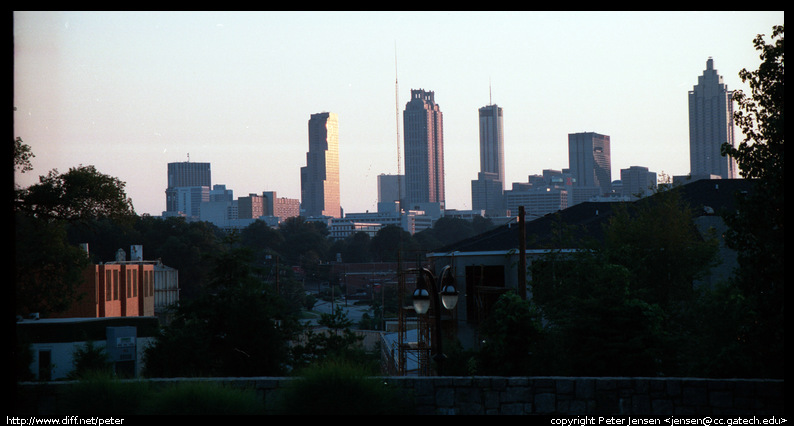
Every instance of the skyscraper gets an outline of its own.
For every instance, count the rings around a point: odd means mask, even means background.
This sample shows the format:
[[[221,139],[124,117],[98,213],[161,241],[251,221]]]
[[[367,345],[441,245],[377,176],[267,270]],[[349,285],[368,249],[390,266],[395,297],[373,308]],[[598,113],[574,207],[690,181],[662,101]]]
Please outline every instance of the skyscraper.
[[[502,109],[496,105],[489,105],[479,109],[480,164],[481,166],[480,172],[487,173],[492,173],[496,175],[496,180],[501,181],[503,190],[505,183],[504,151],[503,128],[503,116]]]
[[[403,116],[404,122],[405,180],[406,193],[405,198],[408,205],[419,203],[439,203],[443,206],[445,199],[443,132],[443,116],[439,106],[434,100],[434,92],[420,89],[411,91],[411,99],[406,105]]]
[[[479,109],[480,170],[477,180],[473,180],[471,184],[473,210],[484,210],[486,216],[501,216],[506,215],[504,193],[505,181],[503,128],[502,109],[496,105],[489,105]]]
[[[713,59],[709,57],[703,74],[698,77],[698,82],[688,94],[689,102],[690,164],[690,175],[717,175],[723,178],[736,178],[736,165],[732,157],[721,156],[721,145],[725,143],[734,144],[733,108],[732,93],[714,68]]]
[[[323,113],[312,114],[308,123],[309,147],[306,166],[301,168],[301,206],[305,216],[310,217],[328,216],[337,218],[341,217],[338,136],[338,116],[334,113],[323,112]]]
[[[569,134],[569,171],[575,179],[574,187],[600,187],[600,194],[605,194],[611,192],[611,168],[610,137],[591,132]]]
[[[211,172],[210,163],[199,163],[187,161],[188,162],[175,162],[167,164],[166,211],[171,212],[182,211],[178,207],[191,204],[190,201],[185,202],[179,198],[177,188],[203,187],[207,187],[207,194],[211,185]],[[181,191],[183,199],[185,194],[190,192]]]

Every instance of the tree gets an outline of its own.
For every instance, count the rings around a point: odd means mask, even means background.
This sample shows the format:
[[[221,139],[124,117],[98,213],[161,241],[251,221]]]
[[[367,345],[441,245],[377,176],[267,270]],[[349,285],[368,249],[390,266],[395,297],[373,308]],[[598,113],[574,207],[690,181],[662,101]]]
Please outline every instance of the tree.
[[[21,138],[17,137],[14,141],[14,165],[15,171],[18,171],[22,173],[33,170],[31,159],[35,156],[29,146],[24,143]]]
[[[295,318],[286,314],[283,304],[272,288],[256,278],[251,268],[251,253],[242,247],[221,252],[214,257],[210,282],[199,297],[180,304],[176,310],[174,319],[157,338],[156,343],[146,349],[146,375],[152,377],[202,376],[264,376],[285,374],[290,361],[288,344],[299,328]]]
[[[398,253],[401,252],[404,260],[413,261],[418,255],[419,247],[414,240],[410,233],[404,231],[401,227],[394,225],[389,225],[380,229],[372,239],[371,244],[371,249],[373,260],[383,262],[393,262],[398,260]]]
[[[631,273],[630,281],[632,292],[644,301],[670,307],[673,303],[691,299],[694,294],[692,285],[715,265],[718,245],[714,235],[702,235],[697,229],[693,220],[693,209],[681,198],[679,190],[661,192],[616,210],[605,229],[606,238],[604,247],[610,263],[621,265]]]
[[[303,344],[293,347],[293,365],[298,369],[313,365],[324,363],[332,360],[337,361],[350,362],[360,366],[366,365],[370,361],[376,361],[378,358],[368,358],[360,344],[364,337],[358,335],[351,329],[353,324],[341,307],[337,307],[333,313],[327,314],[322,314],[318,324],[327,328],[317,333],[308,328],[304,333]]]
[[[684,365],[693,365],[693,360],[684,358],[680,349],[685,343],[696,344],[700,329],[692,330],[692,318],[701,321],[706,317],[694,315],[691,307],[697,302],[696,282],[715,262],[717,250],[716,240],[708,233],[702,234],[695,226],[692,209],[681,198],[678,190],[672,189],[615,209],[604,229],[602,241],[586,242],[583,249],[573,254],[552,252],[540,261],[533,262],[531,284],[533,297],[548,324],[548,347],[554,348],[560,356],[545,359],[552,374],[589,375],[669,375],[681,371]],[[560,227],[559,240],[565,242],[571,235],[565,227]]]
[[[81,166],[70,169],[67,173],[60,174],[54,169],[45,176],[40,176],[38,184],[32,185],[26,189],[18,191],[16,203],[17,210],[37,218],[49,220],[82,221],[103,217],[128,218],[134,215],[132,201],[126,195],[124,188],[126,184],[118,179],[98,172],[94,166]]]
[[[738,195],[738,210],[724,216],[729,228],[726,238],[727,245],[737,251],[739,265],[735,279],[747,302],[746,331],[739,336],[753,355],[753,362],[764,376],[782,377],[784,366],[784,189],[784,26],[773,26],[772,39],[774,44],[766,44],[763,35],[758,35],[753,41],[762,61],[757,71],[748,72],[745,68],[739,73],[742,80],[750,84],[751,96],[737,90],[733,97],[738,107],[734,114],[734,120],[746,137],[736,148],[726,144],[722,151],[736,160],[743,177],[756,180],[752,193]]]
[[[65,223],[42,221],[17,212],[15,216],[15,240],[16,246],[14,251],[15,271],[15,310],[18,315],[25,315],[31,313],[38,313],[44,318],[50,314],[66,311],[81,295],[78,290],[83,280],[83,272],[90,262],[88,257],[80,247],[67,244]]]
[[[497,301],[493,308],[493,312],[482,325],[481,332],[483,343],[476,356],[477,362],[476,373],[480,375],[520,376],[531,375],[538,372],[537,356],[543,343],[543,329],[539,312],[531,302],[520,298],[516,293],[504,293]]]
[[[132,218],[134,214],[131,203],[124,191],[125,184],[116,178],[99,173],[93,166],[79,166],[62,175],[53,170],[46,176],[41,176],[39,183],[26,188],[15,188],[14,210],[15,216],[15,296],[17,314],[36,312],[42,315],[66,311],[80,295],[77,288],[83,281],[82,273],[90,262],[82,249],[67,242],[67,224],[87,223],[102,217]],[[14,167],[22,172],[31,171],[30,159],[34,156],[30,148],[17,137],[14,147]]]

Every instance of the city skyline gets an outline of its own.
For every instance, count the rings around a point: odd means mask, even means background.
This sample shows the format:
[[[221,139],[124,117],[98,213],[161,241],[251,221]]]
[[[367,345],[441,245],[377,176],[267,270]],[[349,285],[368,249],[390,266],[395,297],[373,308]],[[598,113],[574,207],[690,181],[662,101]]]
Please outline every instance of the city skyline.
[[[137,213],[159,215],[165,210],[166,164],[187,160],[212,163],[213,184],[224,184],[238,195],[276,190],[281,197],[300,198],[300,170],[306,155],[306,117],[319,110],[338,113],[341,205],[346,213],[377,210],[377,175],[397,173],[403,150],[402,110],[412,89],[432,89],[444,113],[446,207],[456,209],[471,208],[471,183],[479,171],[478,108],[491,102],[504,108],[505,184],[526,181],[529,175],[568,167],[567,134],[590,131],[611,136],[613,178],[624,168],[639,165],[667,175],[689,174],[689,151],[687,94],[696,85],[709,56],[729,89],[748,91],[737,75],[740,69],[755,70],[760,61],[751,41],[758,34],[770,34],[773,25],[784,24],[782,12],[109,12],[14,12],[14,133],[33,149],[33,171],[14,177],[21,186],[29,186],[51,170],[90,165],[123,181]]]

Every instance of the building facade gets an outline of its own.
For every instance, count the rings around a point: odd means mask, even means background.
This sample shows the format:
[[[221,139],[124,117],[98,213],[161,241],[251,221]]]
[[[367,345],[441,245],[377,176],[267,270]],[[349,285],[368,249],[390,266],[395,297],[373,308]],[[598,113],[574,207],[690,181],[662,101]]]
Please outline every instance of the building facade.
[[[657,187],[657,176],[655,172],[650,172],[647,167],[637,166],[633,166],[626,169],[621,169],[621,195],[635,198],[639,198],[653,194]]]
[[[325,112],[316,114],[312,114],[308,123],[309,143],[306,166],[301,168],[301,208],[305,217],[319,217],[324,216],[337,218],[341,217],[338,134],[338,116],[334,113]]]
[[[185,203],[184,199],[185,195],[178,193],[178,188],[201,187],[207,187],[207,192],[211,186],[211,170],[210,163],[194,162],[175,162],[167,164],[166,212],[176,213],[180,211],[185,212],[179,208],[184,207]]]
[[[477,179],[471,182],[472,209],[484,211],[486,216],[503,216],[507,213],[504,198],[505,180],[503,124],[503,109],[495,105],[489,105],[479,109],[480,172]]]
[[[703,74],[698,77],[698,82],[688,94],[689,112],[690,158],[690,175],[717,175],[724,179],[738,178],[735,161],[730,157],[721,155],[721,146],[726,143],[734,145],[733,105],[732,93],[714,67],[713,59],[709,57]]]
[[[283,221],[289,218],[300,216],[300,200],[283,197],[277,197],[277,193],[274,191],[265,191],[262,195],[263,199],[264,215],[269,216],[277,217],[279,222]]]
[[[495,179],[502,183],[502,190],[505,186],[504,144],[503,131],[503,109],[495,105],[489,105],[479,109],[479,131],[480,153],[480,171],[484,173],[495,174]]]
[[[611,192],[611,160],[610,137],[592,132],[568,134],[569,156],[569,171],[573,177],[575,186],[592,187],[600,188],[601,195]]]
[[[411,91],[411,99],[406,105],[403,116],[404,132],[405,180],[406,191],[405,198],[406,204],[425,203],[430,202],[444,204],[445,198],[443,120],[443,115],[438,104],[434,100],[434,92],[420,89]]]

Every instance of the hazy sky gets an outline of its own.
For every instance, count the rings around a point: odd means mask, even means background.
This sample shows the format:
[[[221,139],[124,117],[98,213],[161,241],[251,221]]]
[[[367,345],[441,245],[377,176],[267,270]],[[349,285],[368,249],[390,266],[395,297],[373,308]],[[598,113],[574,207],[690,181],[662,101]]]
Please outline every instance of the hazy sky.
[[[377,174],[398,172],[396,101],[400,110],[399,153],[403,153],[401,115],[412,89],[432,90],[444,116],[447,208],[471,209],[470,184],[479,171],[478,108],[493,103],[503,107],[507,182],[526,182],[529,175],[568,167],[567,133],[591,131],[611,136],[612,179],[619,179],[620,168],[644,166],[658,173],[681,175],[689,172],[687,95],[711,57],[729,89],[747,89],[737,75],[741,69],[756,70],[760,60],[752,42],[756,34],[770,34],[773,25],[784,24],[784,12],[734,12],[48,12],[14,12],[14,133],[32,148],[34,170],[16,178],[25,187],[53,169],[63,172],[82,163],[124,181],[137,213],[159,215],[164,211],[167,162],[211,162],[212,184],[225,184],[237,197],[274,190],[279,196],[300,199],[300,167],[305,166],[310,114],[328,111],[339,115],[341,186],[342,207],[349,213],[377,210]]]

